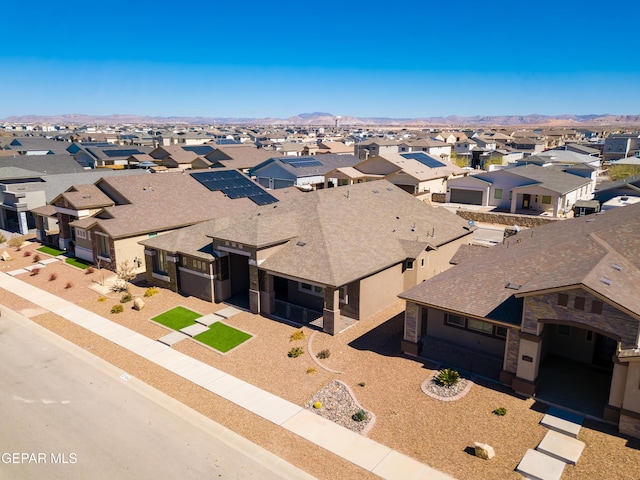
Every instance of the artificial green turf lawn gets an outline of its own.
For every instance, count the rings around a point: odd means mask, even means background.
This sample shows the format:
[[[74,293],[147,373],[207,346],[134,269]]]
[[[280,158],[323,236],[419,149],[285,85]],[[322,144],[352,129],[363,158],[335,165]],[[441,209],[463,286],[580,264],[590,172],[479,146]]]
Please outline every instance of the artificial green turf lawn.
[[[53,248],[54,247],[45,246],[43,246],[39,248],[38,247],[37,251],[50,255],[54,256],[58,256],[63,254],[66,252],[65,251]]]
[[[232,349],[251,338],[251,335],[219,322],[216,322],[210,326],[209,330],[195,336],[193,338],[221,352],[227,352]]]
[[[90,264],[90,263],[86,261],[74,258],[67,258],[65,262],[70,265],[83,269],[89,268]]]
[[[195,319],[203,316],[184,307],[175,307],[151,319],[172,329],[177,330],[187,327],[196,323]]]

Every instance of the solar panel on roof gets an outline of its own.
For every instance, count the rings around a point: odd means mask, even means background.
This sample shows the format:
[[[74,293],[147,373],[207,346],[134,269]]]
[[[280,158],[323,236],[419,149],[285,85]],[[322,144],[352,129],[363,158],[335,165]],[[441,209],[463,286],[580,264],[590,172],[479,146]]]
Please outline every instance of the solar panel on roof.
[[[190,146],[185,146],[181,148],[186,151],[190,151],[202,156],[206,155],[214,150],[213,147],[206,145],[194,145]]]
[[[409,159],[413,159],[418,161],[424,165],[430,168],[434,168],[443,167],[447,165],[438,160],[422,152],[411,152],[409,153],[405,153],[399,154],[404,158]]]
[[[324,165],[319,161],[315,159],[307,157],[293,157],[291,158],[281,158],[280,160],[284,163],[288,164],[296,168],[318,166]]]
[[[136,149],[105,149],[103,151],[105,155],[111,158],[116,157],[128,157],[132,155],[142,154],[143,153]]]
[[[248,198],[258,205],[265,205],[279,201],[253,182],[247,177],[238,171],[232,170],[227,170],[223,171],[216,171],[198,172],[190,175],[211,191],[221,191],[231,199],[240,198]]]

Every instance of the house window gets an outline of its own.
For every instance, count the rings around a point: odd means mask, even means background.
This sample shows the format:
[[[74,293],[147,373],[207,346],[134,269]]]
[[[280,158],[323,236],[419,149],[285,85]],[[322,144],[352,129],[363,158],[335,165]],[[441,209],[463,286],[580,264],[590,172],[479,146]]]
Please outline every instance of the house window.
[[[510,189],[509,194],[509,200],[512,200],[513,193]]]
[[[542,203],[545,204],[551,204],[551,196],[547,195],[543,195],[542,198]]]
[[[508,330],[506,327],[496,326],[495,329],[495,336],[501,338],[506,339]]]
[[[570,336],[571,331],[571,327],[567,325],[556,325],[556,331],[557,335],[566,336]]]
[[[216,280],[224,281],[229,279],[229,259],[228,255],[223,257],[219,257],[214,263],[215,275]]]
[[[465,328],[466,324],[465,318],[459,316],[447,314],[446,317],[446,324],[458,327]]]
[[[503,195],[503,189],[498,189],[497,187],[494,191],[494,198],[497,199],[502,199]]]
[[[424,267],[425,261],[425,260],[423,257],[421,260],[421,267]]]
[[[591,306],[591,313],[598,314],[602,314],[603,302],[595,300],[593,300]]]
[[[312,290],[312,285],[307,283],[300,283],[300,289],[309,291],[310,293]]]
[[[561,306],[567,306],[568,304],[568,295],[566,294],[560,293],[558,296],[558,305]]]
[[[85,239],[87,238],[87,232],[84,230],[78,229],[74,229],[75,235],[75,237]]]
[[[153,269],[154,273],[166,275],[167,271],[167,255],[166,251],[158,250],[153,258]]]
[[[589,330],[587,330],[585,336],[585,341],[591,343],[589,342],[593,342],[593,331]]]
[[[583,297],[576,296],[574,300],[574,309],[579,310],[584,310],[585,304],[585,298]]]
[[[468,319],[468,328],[471,330],[477,331],[485,334],[492,335],[493,331],[493,326],[491,323],[485,322],[478,320],[472,319]]]
[[[414,261],[412,260],[407,260],[406,263],[406,267],[408,270],[412,270],[414,267]]]
[[[109,237],[102,234],[97,234],[97,255],[100,257],[110,259]]]

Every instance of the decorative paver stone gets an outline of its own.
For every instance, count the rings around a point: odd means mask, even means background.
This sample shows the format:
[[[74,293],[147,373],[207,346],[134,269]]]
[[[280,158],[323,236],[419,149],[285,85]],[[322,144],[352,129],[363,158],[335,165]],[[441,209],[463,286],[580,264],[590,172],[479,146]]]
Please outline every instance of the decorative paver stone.
[[[547,480],[560,480],[565,466],[565,463],[535,450],[529,449],[526,453],[521,461],[517,466],[516,471],[528,479]]]
[[[181,332],[192,337],[193,337],[208,330],[208,327],[198,323],[194,323],[196,324],[191,325],[180,330],[180,332]]]
[[[495,452],[492,446],[478,442],[474,442],[475,451],[475,455],[480,458],[487,460],[491,459],[495,456]]]
[[[576,464],[585,446],[585,443],[569,436],[552,430],[549,430],[536,449],[541,452],[572,465]]]

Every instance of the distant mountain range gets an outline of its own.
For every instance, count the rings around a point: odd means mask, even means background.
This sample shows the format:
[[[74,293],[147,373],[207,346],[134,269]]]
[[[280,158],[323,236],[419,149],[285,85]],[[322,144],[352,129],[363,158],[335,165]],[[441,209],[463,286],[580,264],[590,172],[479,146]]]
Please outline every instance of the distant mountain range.
[[[115,125],[119,124],[190,125],[238,124],[249,125],[264,125],[277,124],[301,126],[322,125],[335,126],[337,121],[341,126],[425,126],[429,127],[480,126],[501,126],[506,127],[529,126],[547,126],[551,127],[566,126],[640,126],[640,115],[611,115],[607,114],[577,115],[570,114],[553,116],[539,114],[494,116],[457,116],[413,118],[398,118],[376,117],[359,118],[351,116],[339,116],[321,112],[299,114],[285,119],[275,118],[202,117],[186,117],[178,116],[160,117],[116,114],[105,116],[98,116],[79,114],[67,114],[51,116],[26,115],[9,117],[3,120],[9,123],[79,125],[110,124]]]

